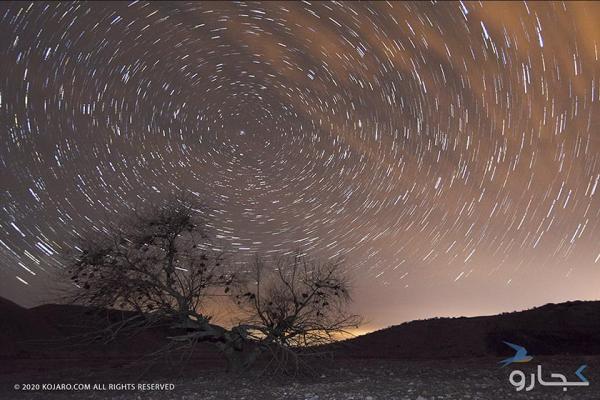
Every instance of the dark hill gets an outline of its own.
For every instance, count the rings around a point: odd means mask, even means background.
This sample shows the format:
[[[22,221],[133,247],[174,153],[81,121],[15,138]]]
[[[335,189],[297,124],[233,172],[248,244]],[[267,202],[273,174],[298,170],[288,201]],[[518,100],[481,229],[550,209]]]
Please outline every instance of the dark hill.
[[[52,325],[47,323],[45,319],[39,319],[28,310],[4,298],[0,298],[0,354],[7,355],[14,355],[27,351],[28,342],[40,338],[50,339],[60,337],[59,332]]]
[[[126,335],[120,335],[114,341],[105,341],[99,333],[110,324],[118,322],[129,317],[131,313],[114,310],[101,310],[75,305],[48,304],[26,309],[0,297],[0,358],[121,358],[136,357],[159,350],[171,342],[165,338],[175,333],[162,326],[156,326]],[[201,357],[215,357],[216,352],[212,351],[212,347],[199,345],[194,352]]]
[[[408,358],[412,359],[427,358],[449,358],[510,355],[512,350],[501,342],[507,341],[522,345],[528,349],[530,354],[536,355],[569,354],[600,354],[600,301],[575,301],[557,304],[551,304],[525,311],[478,317],[442,318],[414,321],[391,327],[345,341],[338,345],[338,353],[344,356],[368,358]]]
[[[133,335],[121,336],[116,340],[106,344],[101,341],[94,341],[92,333],[99,332],[109,324],[120,322],[134,314],[116,310],[101,310],[75,305],[47,304],[32,308],[28,310],[36,319],[46,321],[52,325],[59,333],[59,340],[45,344],[45,348],[66,349],[74,351],[100,352],[105,355],[114,356],[129,354],[141,354],[157,350],[166,343],[165,338],[170,334],[163,327],[155,327],[140,331]]]
[[[509,355],[512,350],[501,342],[507,341],[523,345],[534,355],[569,354],[600,354],[600,301],[594,302],[577,301],[558,304],[549,304],[530,310],[497,315],[468,318],[442,318],[414,321],[395,326],[339,343],[332,346],[339,355],[348,357],[394,359],[431,359]],[[150,329],[134,336],[121,338],[109,344],[95,343],[81,339],[84,334],[125,316],[121,311],[95,310],[80,306],[51,304],[26,309],[0,297],[0,357],[48,357],[89,354],[99,357],[114,357],[141,354],[157,349],[167,343],[168,331],[159,327]],[[210,345],[198,346],[199,355],[203,358],[218,357]]]

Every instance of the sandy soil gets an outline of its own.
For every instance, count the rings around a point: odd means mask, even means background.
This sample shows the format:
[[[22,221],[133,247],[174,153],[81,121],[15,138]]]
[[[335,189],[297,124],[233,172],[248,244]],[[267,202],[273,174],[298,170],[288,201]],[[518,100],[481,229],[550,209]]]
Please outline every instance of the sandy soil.
[[[110,367],[94,365],[91,359],[86,367],[69,368],[69,360],[63,360],[52,372],[48,372],[48,364],[40,364],[33,360],[25,360],[11,372],[5,363],[0,378],[0,399],[139,399],[200,400],[221,399],[268,400],[283,399],[316,400],[337,399],[341,400],[426,399],[499,399],[600,399],[600,357],[573,356],[569,357],[538,357],[529,363],[500,368],[495,358],[429,361],[371,360],[339,359],[328,365],[316,365],[311,374],[293,377],[255,376],[234,376],[224,373],[221,366],[209,368],[198,365],[171,367],[158,371],[149,370],[141,376],[142,364],[132,367],[125,367],[116,360]],[[564,392],[562,387],[537,385],[530,391],[517,392],[509,382],[509,373],[518,368],[527,374],[534,373],[538,364],[542,364],[544,379],[549,380],[551,373],[562,373],[571,381],[576,381],[575,371],[582,363],[589,366],[584,372],[591,384],[587,387],[572,387]],[[29,385],[53,383],[64,384],[98,384],[96,388],[78,390],[74,388],[59,390],[55,387],[26,387]],[[133,389],[109,390],[109,384],[133,384]],[[140,383],[167,383],[174,387],[138,387]],[[20,385],[21,390],[15,390],[13,385]]]

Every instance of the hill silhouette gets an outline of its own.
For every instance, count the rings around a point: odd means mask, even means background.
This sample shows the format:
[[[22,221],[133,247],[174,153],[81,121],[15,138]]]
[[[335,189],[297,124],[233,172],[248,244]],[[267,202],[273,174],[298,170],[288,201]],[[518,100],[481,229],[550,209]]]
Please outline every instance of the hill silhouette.
[[[549,304],[529,310],[490,316],[428,319],[404,323],[331,345],[326,347],[343,357],[394,359],[439,359],[510,355],[512,350],[501,342],[508,341],[525,346],[532,355],[575,354],[600,354],[600,301],[576,301],[557,304]],[[0,297],[0,358],[37,358],[88,357],[126,357],[151,352],[166,344],[169,332],[160,327],[151,328],[132,337],[122,337],[110,343],[95,342],[85,338],[86,333],[102,328],[107,322],[122,318],[126,313],[114,310],[96,310],[81,306],[49,304],[27,309]],[[208,344],[197,346],[196,352],[200,352],[202,358],[218,358],[219,354]]]
[[[575,301],[557,304],[549,304],[529,310],[490,316],[427,319],[409,322],[377,331],[336,344],[337,351],[341,356],[367,358],[400,359],[436,359],[466,357],[501,356],[510,355],[512,351],[503,341],[513,342],[526,347],[532,355],[581,354],[600,354],[600,301]]]
[[[157,351],[170,342],[166,339],[172,332],[161,326],[157,326],[135,332],[135,335],[121,335],[112,341],[107,341],[98,333],[104,328],[131,315],[131,313],[115,310],[106,310],[74,305],[48,304],[26,309],[4,298],[0,298],[0,358],[35,358],[39,359],[50,358],[66,358],[83,359],[91,357],[98,358],[134,358]],[[209,346],[198,346],[204,356],[214,357]]]
[[[15,355],[26,352],[27,347],[26,343],[32,340],[36,340],[40,338],[49,339],[53,339],[61,336],[55,328],[44,319],[40,319],[30,310],[24,308],[4,298],[0,298],[0,355]]]

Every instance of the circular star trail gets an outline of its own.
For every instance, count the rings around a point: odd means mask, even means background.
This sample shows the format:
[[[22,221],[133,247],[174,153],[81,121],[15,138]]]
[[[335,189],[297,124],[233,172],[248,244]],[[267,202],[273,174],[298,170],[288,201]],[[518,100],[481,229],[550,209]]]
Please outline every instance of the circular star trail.
[[[236,254],[269,253],[301,247],[323,258],[343,256],[357,288],[356,307],[379,326],[422,315],[488,312],[559,299],[597,297],[600,260],[600,122],[599,5],[586,3],[209,3],[39,3],[2,3],[0,10],[0,118],[3,142],[0,151],[0,175],[3,185],[0,213],[1,291],[26,303],[48,290],[45,286],[62,263],[60,254],[90,232],[102,230],[114,217],[128,213],[147,200],[185,191],[212,207],[217,238]]]

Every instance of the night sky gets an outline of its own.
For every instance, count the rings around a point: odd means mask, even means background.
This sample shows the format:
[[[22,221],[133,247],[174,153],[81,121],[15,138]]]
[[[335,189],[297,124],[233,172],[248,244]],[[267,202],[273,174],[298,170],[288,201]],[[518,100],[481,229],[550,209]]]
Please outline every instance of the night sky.
[[[134,3],[1,3],[0,8],[0,183],[0,294],[28,306],[48,300],[63,253],[80,239],[150,200],[185,192],[212,207],[217,240],[236,254],[269,253],[301,247],[322,258],[343,256],[354,283],[355,311],[366,317],[368,330],[422,317],[488,314],[572,299],[598,299],[600,288],[600,3],[308,3]]]

